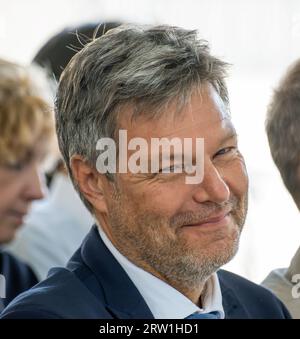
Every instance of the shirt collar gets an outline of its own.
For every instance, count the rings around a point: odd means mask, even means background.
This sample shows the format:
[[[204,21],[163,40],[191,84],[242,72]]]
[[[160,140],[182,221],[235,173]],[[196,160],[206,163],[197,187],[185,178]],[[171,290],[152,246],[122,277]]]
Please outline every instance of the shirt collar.
[[[177,290],[163,281],[137,266],[130,261],[117,250],[106,235],[104,231],[98,226],[100,236],[106,246],[125,271],[141,294],[147,304],[155,319],[183,319],[196,312],[201,313],[208,313],[214,311],[219,313],[220,318],[224,319],[224,312],[222,304],[222,296],[218,277],[215,272],[207,281],[202,299],[202,303],[203,307],[201,309],[185,296]]]

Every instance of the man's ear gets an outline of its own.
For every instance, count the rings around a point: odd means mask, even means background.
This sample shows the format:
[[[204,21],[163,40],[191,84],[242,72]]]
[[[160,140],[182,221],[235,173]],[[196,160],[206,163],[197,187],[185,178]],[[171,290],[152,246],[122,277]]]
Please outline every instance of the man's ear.
[[[104,181],[107,180],[105,176],[98,173],[96,169],[92,168],[82,157],[78,155],[74,155],[71,159],[71,166],[72,172],[74,179],[77,183],[81,192],[94,208],[101,213],[107,213],[107,206],[104,192],[105,188],[105,184]]]

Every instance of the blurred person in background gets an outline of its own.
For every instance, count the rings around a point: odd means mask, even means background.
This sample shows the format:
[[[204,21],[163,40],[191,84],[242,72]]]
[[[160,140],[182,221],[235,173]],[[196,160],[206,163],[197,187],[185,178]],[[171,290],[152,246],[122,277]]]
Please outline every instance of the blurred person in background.
[[[266,124],[266,130],[269,142],[272,157],[281,175],[284,184],[291,195],[298,209],[300,209],[300,60],[299,60],[291,66],[282,80],[279,86],[275,91],[268,110]],[[300,319],[300,247],[292,259],[289,268],[280,268],[272,271],[262,283],[262,285],[272,290],[285,304],[294,318]]]
[[[54,169],[47,177],[50,186],[49,191],[49,195],[42,200],[34,204],[23,228],[18,233],[16,238],[9,248],[9,251],[25,261],[32,267],[40,280],[46,277],[50,268],[57,266],[65,266],[70,257],[79,246],[93,223],[93,219],[75,191],[59,155]],[[47,71],[50,81],[54,80],[57,83],[63,70],[73,56],[95,37],[100,36],[112,28],[116,27],[118,23],[90,23],[75,27],[66,28],[54,36],[42,46],[32,61],[41,66]]]
[[[6,286],[1,286],[1,290],[5,294],[0,296],[0,308],[6,305],[17,295],[35,284],[37,279],[32,270],[28,266],[5,251],[3,246],[13,240],[17,231],[22,224],[29,210],[32,201],[43,198],[43,188],[41,182],[39,167],[50,149],[54,134],[53,108],[50,103],[51,94],[47,87],[47,80],[43,73],[35,67],[26,68],[10,62],[0,59],[0,247],[0,265],[1,283]]]

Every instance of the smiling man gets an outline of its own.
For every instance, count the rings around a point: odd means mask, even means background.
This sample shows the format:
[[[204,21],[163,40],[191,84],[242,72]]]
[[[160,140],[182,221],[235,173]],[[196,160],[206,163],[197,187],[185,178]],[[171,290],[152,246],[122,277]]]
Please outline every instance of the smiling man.
[[[15,299],[3,313],[4,318],[224,318],[288,318],[289,314],[279,300],[266,290],[236,275],[218,269],[235,256],[246,214],[248,182],[244,161],[238,149],[236,134],[229,115],[229,106],[225,82],[226,64],[210,55],[206,42],[197,38],[196,32],[174,27],[122,26],[93,41],[74,57],[62,75],[57,96],[56,119],[59,144],[74,185],[86,205],[94,215],[96,223],[78,251],[74,254],[66,268],[52,269],[47,279],[28,292]],[[171,147],[169,168],[165,168],[161,158],[154,170],[132,170],[132,166],[115,166],[116,171],[101,174],[96,165],[99,152],[96,146],[105,137],[116,141],[116,154],[125,147],[116,140],[120,130],[126,130],[128,141],[143,140],[150,150],[153,139],[176,139],[181,146],[188,139],[191,145],[181,154],[197,162],[198,153],[197,140],[202,140],[204,147],[200,148],[203,172],[198,183],[186,181],[193,175],[184,165],[181,157]],[[151,163],[151,151],[142,153],[136,164],[143,159]],[[137,150],[132,147],[127,147],[127,160]]]

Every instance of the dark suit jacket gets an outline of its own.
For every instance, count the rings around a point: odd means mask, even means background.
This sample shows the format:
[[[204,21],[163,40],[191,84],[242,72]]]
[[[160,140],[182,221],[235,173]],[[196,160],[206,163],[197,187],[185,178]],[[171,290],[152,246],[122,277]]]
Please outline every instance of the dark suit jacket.
[[[5,277],[5,285],[6,298],[0,298],[0,311],[1,309],[1,304],[5,304],[3,305],[6,306],[19,294],[29,289],[38,282],[37,278],[31,269],[24,263],[18,260],[13,256],[7,253],[0,250],[0,274]]]
[[[94,226],[77,252],[73,255],[66,268],[55,268],[50,270],[48,278],[30,290],[17,297],[3,312],[2,318],[89,318],[108,319],[112,318],[135,319],[141,318],[153,320],[153,316],[143,298],[123,269],[103,243],[95,226]],[[232,273],[220,270],[218,273],[223,297],[223,304],[226,318],[290,318],[288,312],[281,302],[269,291]]]

